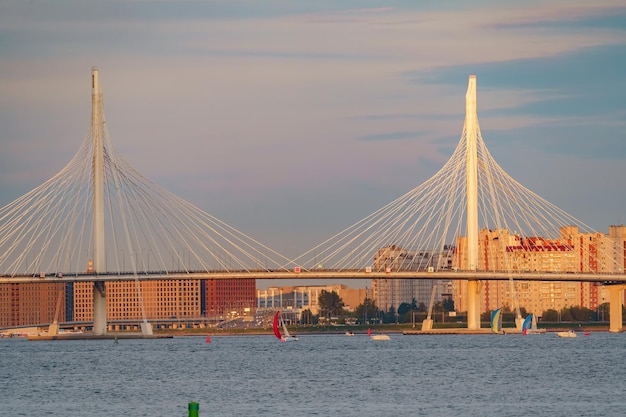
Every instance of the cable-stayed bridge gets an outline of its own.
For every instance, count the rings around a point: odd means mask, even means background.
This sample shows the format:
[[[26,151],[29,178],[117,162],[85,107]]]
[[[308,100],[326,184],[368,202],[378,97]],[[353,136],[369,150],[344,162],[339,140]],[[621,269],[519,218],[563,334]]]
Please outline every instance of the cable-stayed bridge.
[[[290,259],[153,183],[139,173],[115,150],[105,123],[98,69],[92,69],[92,108],[91,129],[74,158],[54,177],[0,210],[0,283],[33,282],[94,282],[94,333],[106,333],[106,305],[105,282],[122,280],[255,278],[260,279],[339,279],[343,278],[422,279],[467,279],[468,328],[480,328],[480,282],[485,280],[563,281],[613,283],[626,283],[624,238],[619,236],[606,237],[516,182],[496,162],[487,150],[481,134],[476,111],[476,77],[470,76],[466,99],[466,116],[461,138],[451,158],[432,178],[363,219],[294,259]],[[621,309],[613,306],[621,303],[621,286],[616,285],[611,292],[611,329],[621,329]],[[547,268],[538,254],[559,254]],[[144,319],[144,332],[151,333],[148,322]]]

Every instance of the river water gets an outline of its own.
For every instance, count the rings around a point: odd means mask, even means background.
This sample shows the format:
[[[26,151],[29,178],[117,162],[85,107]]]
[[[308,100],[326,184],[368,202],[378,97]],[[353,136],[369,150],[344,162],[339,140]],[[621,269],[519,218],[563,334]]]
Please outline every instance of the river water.
[[[586,338],[581,332],[577,338],[563,339],[549,333],[541,335],[391,335],[391,341],[372,341],[365,335],[302,335],[299,342],[282,343],[272,336],[213,336],[209,345],[203,337],[176,337],[172,339],[134,340],[49,341],[27,341],[23,339],[0,339],[0,416],[148,416],[187,417],[188,402],[199,402],[200,416],[577,416],[626,416],[626,334],[593,333]]]

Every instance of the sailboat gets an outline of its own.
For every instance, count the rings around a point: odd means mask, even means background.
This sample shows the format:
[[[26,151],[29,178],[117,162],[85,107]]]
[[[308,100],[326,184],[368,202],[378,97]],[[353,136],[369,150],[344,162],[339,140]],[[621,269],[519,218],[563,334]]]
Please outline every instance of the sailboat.
[[[532,314],[529,314],[525,319],[522,325],[522,332],[525,336],[527,334],[531,327]]]
[[[276,311],[273,322],[273,330],[276,337],[283,342],[294,341],[299,341],[298,337],[295,335],[290,335],[280,313],[280,311]],[[282,334],[280,328],[280,327],[282,327]]]
[[[502,333],[502,310],[503,309],[499,308],[495,310],[494,310],[491,315],[491,326],[490,326],[493,333],[498,333],[498,334]]]
[[[529,334],[541,334],[546,333],[546,329],[538,329],[537,326],[537,320],[535,315],[533,314],[529,314],[525,319],[522,326],[522,331],[524,335]]]

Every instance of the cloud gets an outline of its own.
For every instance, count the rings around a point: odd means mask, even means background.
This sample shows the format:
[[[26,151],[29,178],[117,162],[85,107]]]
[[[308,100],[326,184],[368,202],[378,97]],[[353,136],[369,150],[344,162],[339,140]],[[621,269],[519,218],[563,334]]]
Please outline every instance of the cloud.
[[[423,132],[415,131],[403,131],[401,132],[390,132],[378,134],[374,134],[364,135],[356,138],[356,140],[367,141],[382,141],[412,139],[423,135]]]
[[[546,191],[575,194],[577,184],[554,184],[530,174],[529,164],[552,168],[573,177],[575,167],[560,164],[587,161],[597,173],[609,168],[602,166],[623,158],[624,75],[624,28],[616,18],[625,9],[616,1],[601,1],[589,6],[562,1],[521,3],[433,4],[392,2],[388,8],[372,7],[373,2],[176,2],[109,2],[101,4],[68,0],[31,8],[26,1],[5,1],[0,8],[0,24],[4,41],[0,48],[0,131],[3,202],[16,198],[15,191],[38,185],[61,168],[77,148],[89,127],[90,107],[89,72],[93,64],[100,67],[107,121],[114,143],[141,173],[226,220],[252,227],[273,242],[288,237],[292,224],[306,224],[311,217],[327,216],[327,225],[316,223],[294,237],[330,235],[344,222],[354,221],[424,181],[444,163],[459,140],[463,124],[467,75],[478,74],[478,110],[483,137],[504,168]],[[626,195],[622,185],[611,191]],[[568,153],[568,160],[553,157]]]

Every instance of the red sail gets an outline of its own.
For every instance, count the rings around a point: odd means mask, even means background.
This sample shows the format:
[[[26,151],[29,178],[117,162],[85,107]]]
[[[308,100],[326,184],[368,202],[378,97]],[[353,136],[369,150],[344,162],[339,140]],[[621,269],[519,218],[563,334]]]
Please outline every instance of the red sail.
[[[273,329],[274,333],[277,338],[282,340],[282,334],[281,334],[278,326],[278,322],[280,313],[280,311],[277,311],[275,314],[273,322]]]

